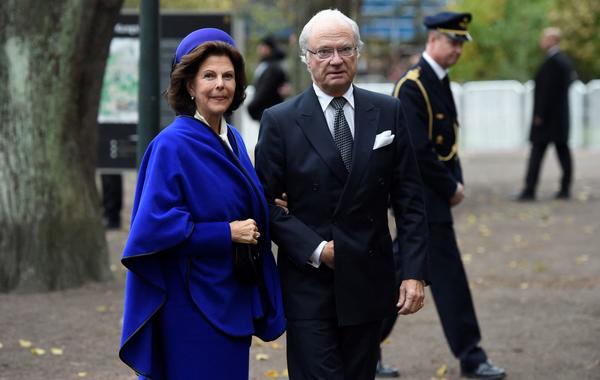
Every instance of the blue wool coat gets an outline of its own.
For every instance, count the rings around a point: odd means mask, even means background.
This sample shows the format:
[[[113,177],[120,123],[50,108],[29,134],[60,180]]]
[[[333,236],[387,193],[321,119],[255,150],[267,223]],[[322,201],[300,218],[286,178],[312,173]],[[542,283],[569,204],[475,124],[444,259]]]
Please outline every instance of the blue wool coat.
[[[176,260],[195,304],[215,328],[233,337],[255,335],[264,340],[273,340],[280,336],[285,328],[279,280],[273,255],[270,250],[266,200],[240,135],[234,128],[228,125],[228,138],[237,149],[237,155],[242,171],[219,138],[208,126],[190,116],[179,116],[152,141],[145,152],[139,171],[130,232],[123,254],[122,263],[128,270],[125,291],[124,314],[120,358],[138,373],[151,377],[153,370],[161,367],[154,345],[153,332],[154,317],[166,300],[164,276],[160,264],[160,257],[168,254]],[[238,282],[233,272],[233,256],[229,222],[249,218],[256,220],[261,234],[259,245],[263,258],[264,286],[245,286]]]

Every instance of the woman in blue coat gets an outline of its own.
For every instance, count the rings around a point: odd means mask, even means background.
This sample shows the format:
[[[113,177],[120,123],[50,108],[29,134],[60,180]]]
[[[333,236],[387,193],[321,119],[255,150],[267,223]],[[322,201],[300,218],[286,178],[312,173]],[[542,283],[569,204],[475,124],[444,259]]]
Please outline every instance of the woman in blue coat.
[[[240,134],[224,119],[244,101],[246,83],[243,59],[231,37],[222,30],[207,28],[195,31],[182,40],[176,51],[167,100],[178,116],[148,146],[139,170],[130,231],[121,262],[128,270],[125,292],[123,331],[119,357],[143,379],[159,380],[200,379],[248,379],[251,336],[255,335],[264,340],[273,340],[280,336],[285,328],[279,280],[270,247],[267,204]],[[239,253],[258,252],[261,257],[256,261],[258,277],[253,282],[243,281],[234,267],[235,250]]]

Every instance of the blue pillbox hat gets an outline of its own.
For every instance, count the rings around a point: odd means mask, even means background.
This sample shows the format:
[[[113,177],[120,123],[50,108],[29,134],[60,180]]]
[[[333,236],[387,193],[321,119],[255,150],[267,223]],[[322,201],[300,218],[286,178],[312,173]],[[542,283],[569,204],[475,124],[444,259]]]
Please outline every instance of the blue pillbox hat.
[[[188,54],[198,46],[206,42],[213,41],[219,41],[227,43],[235,47],[235,43],[231,36],[222,30],[214,28],[202,28],[188,34],[180,43],[176,50],[173,65],[177,64],[181,61],[182,57]]]

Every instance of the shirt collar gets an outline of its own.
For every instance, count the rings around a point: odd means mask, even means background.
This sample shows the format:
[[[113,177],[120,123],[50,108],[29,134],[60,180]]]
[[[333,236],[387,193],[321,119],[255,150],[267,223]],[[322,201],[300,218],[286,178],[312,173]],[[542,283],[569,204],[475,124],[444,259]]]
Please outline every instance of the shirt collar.
[[[555,45],[548,49],[546,54],[548,58],[556,54],[560,51],[560,49],[558,45]]]
[[[444,77],[448,75],[448,70],[445,69],[438,64],[427,52],[423,52],[423,57],[426,61],[432,68],[438,78],[438,79],[442,80]]]
[[[218,134],[221,139],[225,141],[228,141],[227,134],[227,123],[225,120],[225,118],[221,117],[220,130]],[[205,124],[210,127],[209,123],[207,121],[199,112],[198,110],[193,117],[199,120]]]
[[[329,105],[331,101],[334,97],[327,94],[322,90],[313,82],[313,88],[317,96],[319,102],[321,106],[323,113]],[[353,110],[354,107],[353,85],[350,85],[347,91],[342,95],[346,100]]]

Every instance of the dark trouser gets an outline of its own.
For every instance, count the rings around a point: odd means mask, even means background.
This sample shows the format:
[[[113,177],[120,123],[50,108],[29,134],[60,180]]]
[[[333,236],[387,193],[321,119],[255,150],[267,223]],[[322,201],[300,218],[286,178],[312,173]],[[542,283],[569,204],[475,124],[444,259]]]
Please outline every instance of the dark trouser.
[[[381,322],[376,322],[352,326],[338,326],[337,320],[333,319],[323,320],[288,320],[286,336],[287,342],[287,357],[289,376],[290,380],[365,380],[374,379],[378,352]]]
[[[527,170],[524,193],[528,195],[535,195],[541,167],[546,150],[550,142],[534,142],[532,145]],[[562,174],[560,188],[559,192],[562,194],[569,194],[572,177],[572,162],[570,150],[567,143],[563,142],[554,142],[558,159],[562,170]]]
[[[452,223],[429,223],[430,237],[429,271],[431,283],[430,287],[448,344],[452,352],[461,362],[461,367],[465,370],[471,370],[488,358],[485,353],[478,345],[481,339],[480,331],[466,275],[458,247]]]
[[[102,192],[102,198],[103,214],[108,223],[114,225],[120,225],[120,216],[122,205],[123,190],[122,181],[122,174],[101,174]]]

